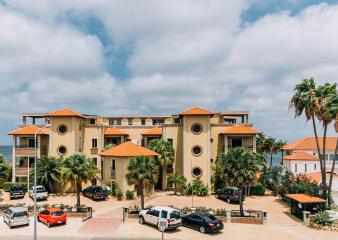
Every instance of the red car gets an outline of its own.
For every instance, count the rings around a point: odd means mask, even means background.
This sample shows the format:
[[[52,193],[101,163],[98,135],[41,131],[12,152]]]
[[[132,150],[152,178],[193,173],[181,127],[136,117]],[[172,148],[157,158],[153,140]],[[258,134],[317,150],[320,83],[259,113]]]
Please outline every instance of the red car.
[[[37,218],[38,221],[44,223],[49,227],[53,225],[60,224],[66,224],[67,220],[67,217],[65,213],[59,208],[48,208],[38,213]]]

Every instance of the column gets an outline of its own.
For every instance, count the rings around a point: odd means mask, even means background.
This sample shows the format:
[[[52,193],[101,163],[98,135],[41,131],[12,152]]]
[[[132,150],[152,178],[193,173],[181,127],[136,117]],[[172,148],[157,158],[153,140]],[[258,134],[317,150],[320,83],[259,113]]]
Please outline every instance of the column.
[[[12,148],[12,182],[15,182],[15,173],[16,157],[15,151],[16,143],[16,137],[17,136],[13,135]]]

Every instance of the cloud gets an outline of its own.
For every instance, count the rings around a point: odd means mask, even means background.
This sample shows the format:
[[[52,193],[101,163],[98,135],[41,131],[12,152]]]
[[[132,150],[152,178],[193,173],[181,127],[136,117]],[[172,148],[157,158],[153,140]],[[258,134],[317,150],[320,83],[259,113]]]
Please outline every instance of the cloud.
[[[188,107],[197,105],[214,110],[250,110],[252,120],[258,128],[279,138],[290,139],[312,134],[311,125],[305,123],[305,119],[293,120],[293,113],[288,111],[288,103],[294,86],[300,79],[313,76],[321,82],[336,82],[338,75],[338,44],[337,40],[338,5],[319,4],[308,7],[296,14],[286,11],[277,11],[259,18],[253,22],[242,22],[241,16],[249,8],[252,1],[169,1],[109,1],[103,0],[98,2],[78,0],[70,1],[22,1],[12,0],[0,7],[0,27],[6,32],[0,36],[0,69],[1,93],[0,117],[1,131],[6,132],[10,120],[14,129],[19,113],[30,111],[51,111],[61,107],[68,106],[85,113],[123,114],[130,113],[145,113],[168,114],[177,113]],[[125,67],[129,69],[131,77],[123,80],[109,74],[109,48],[118,49],[127,46],[129,50]],[[76,24],[92,17],[101,23],[112,41],[111,45],[105,46],[99,38]],[[0,142],[6,142],[8,138],[1,137]]]

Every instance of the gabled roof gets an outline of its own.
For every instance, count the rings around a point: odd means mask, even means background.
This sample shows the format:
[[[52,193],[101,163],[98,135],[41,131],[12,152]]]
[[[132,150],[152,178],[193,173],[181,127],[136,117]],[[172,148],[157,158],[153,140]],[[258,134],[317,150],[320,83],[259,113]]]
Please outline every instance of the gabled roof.
[[[47,129],[43,129],[37,130],[41,127],[40,126],[34,125],[29,125],[22,127],[12,131],[7,134],[12,135],[35,135],[36,131],[38,130],[37,134],[40,135],[49,135],[49,133]]]
[[[306,137],[301,139],[300,139],[293,142],[282,147],[283,150],[310,150],[317,151],[316,142],[315,137]],[[326,150],[329,151],[334,151],[335,149],[338,137],[327,137],[326,142]],[[323,138],[321,137],[319,137],[319,144],[321,151],[323,148]]]
[[[158,156],[158,153],[155,152],[144,147],[134,144],[130,142],[125,142],[121,144],[120,144],[115,147],[113,147],[110,149],[104,151],[99,155],[103,156],[120,157],[126,157],[145,156]]]
[[[324,203],[327,201],[321,198],[311,196],[304,194],[287,194],[286,196],[289,198],[294,200],[300,203]]]
[[[187,115],[185,116],[190,115],[213,115],[214,113],[199,107],[193,107],[191,108],[186,110],[180,113],[180,115]]]
[[[76,112],[71,109],[67,108],[65,108],[63,109],[57,110],[57,111],[46,114],[47,117],[75,117],[86,118],[86,117]]]
[[[309,179],[318,183],[318,184],[322,182],[322,177],[321,172],[318,172],[314,173],[309,173],[304,175],[309,178]],[[326,176],[327,182],[330,178],[330,173],[328,172],[327,171]],[[333,175],[333,179],[338,179],[338,176],[335,172]]]
[[[227,135],[255,135],[261,132],[251,127],[246,126],[242,125],[232,125],[234,126],[227,127],[226,126],[223,132],[223,133]]]
[[[144,132],[142,135],[162,135],[162,128],[154,128],[150,129]]]
[[[127,135],[129,134],[125,133],[119,129],[118,128],[110,127],[111,128],[106,128],[104,134],[105,135],[116,136],[120,136]]]
[[[298,152],[288,155],[283,156],[283,159],[286,160],[292,160],[309,161],[319,161],[319,158],[316,156],[309,154],[305,152]]]

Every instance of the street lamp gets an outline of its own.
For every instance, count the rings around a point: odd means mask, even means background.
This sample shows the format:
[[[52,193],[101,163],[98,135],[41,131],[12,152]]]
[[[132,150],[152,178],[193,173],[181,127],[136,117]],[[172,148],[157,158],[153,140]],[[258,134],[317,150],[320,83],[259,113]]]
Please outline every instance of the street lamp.
[[[35,143],[35,150],[34,167],[34,240],[38,239],[37,238],[37,212],[36,199],[37,175],[37,166],[36,168],[37,162],[37,136],[38,132],[45,128],[49,128],[50,126],[50,124],[46,124],[46,125],[37,129],[36,130],[34,135]]]

